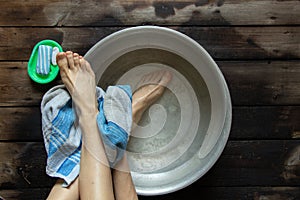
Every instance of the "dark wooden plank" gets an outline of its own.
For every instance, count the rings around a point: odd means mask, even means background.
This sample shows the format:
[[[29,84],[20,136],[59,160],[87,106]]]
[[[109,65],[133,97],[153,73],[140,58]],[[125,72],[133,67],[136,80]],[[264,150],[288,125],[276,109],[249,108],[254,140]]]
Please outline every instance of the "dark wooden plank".
[[[203,178],[196,182],[196,185],[201,186],[211,185],[226,186],[288,186],[299,186],[300,180],[299,169],[300,171],[300,160],[299,156],[300,150],[300,144],[299,140],[294,141],[284,140],[258,140],[252,141],[229,141],[222,155],[210,172],[203,177]]]
[[[14,141],[43,141],[41,123],[41,115],[39,107],[2,107],[0,110],[0,140],[7,141],[13,140]]]
[[[300,145],[299,141],[285,140],[277,140],[265,141],[229,141],[222,155],[212,169],[203,177],[191,185],[194,188],[199,188],[205,186],[209,187],[246,186],[260,187],[261,186],[292,186],[299,187],[300,177],[299,173],[300,167],[299,152],[300,154]],[[46,157],[43,143],[21,143],[1,142],[0,145],[1,158],[0,163],[0,189],[37,188],[50,187],[53,183],[54,179],[49,178],[45,173],[45,169]]]
[[[43,143],[24,143],[9,142],[5,143],[0,143],[1,156],[0,167],[1,174],[0,175],[0,189],[11,188],[19,188],[42,187],[50,187],[54,184],[54,180],[47,176],[45,167],[46,163],[46,154],[45,149]]]
[[[237,59],[239,60],[244,59],[300,59],[300,48],[299,44],[300,32],[300,26],[252,27],[229,27],[171,27],[191,37],[204,47],[216,60],[224,59],[228,60]],[[118,30],[122,29],[122,27],[101,27],[87,28],[83,27],[77,28],[29,28],[1,27],[0,32],[1,37],[0,44],[0,60],[12,60],[25,61],[29,59],[32,50],[35,44],[41,40],[46,39],[51,39],[55,40],[61,44],[64,50],[72,50],[81,54],[85,54],[93,45],[106,36]]]
[[[223,72],[228,84],[232,99],[234,105],[269,105],[292,104],[300,104],[300,61],[288,62],[270,62],[217,62]]]
[[[264,106],[262,107],[233,107],[232,124],[230,136],[230,139],[261,139],[300,139],[300,106]]]
[[[145,23],[149,23],[161,25],[259,25],[271,25],[294,24],[300,24],[299,17],[300,9],[298,0],[282,1],[266,0],[262,1],[258,0],[247,1],[225,0],[178,0],[168,1],[154,0],[150,1],[142,0],[138,1],[128,0],[118,0],[112,1],[108,0],[96,1],[83,1],[57,0],[44,0],[42,1],[28,1],[24,2],[18,1],[2,1],[0,11],[0,26],[96,26],[111,25],[115,26],[128,25],[137,25]]]
[[[300,27],[283,27],[278,27],[208,27],[204,28],[186,27],[182,27],[178,28],[179,31],[191,37],[206,49],[214,59],[226,59],[230,60],[235,59],[285,59],[295,59],[299,58],[300,52],[299,40],[300,36]]]
[[[300,71],[300,61],[269,62],[260,62],[256,61],[250,62],[217,62],[223,72],[228,84],[232,98],[233,105],[299,105],[300,99],[300,81],[299,77]],[[39,105],[43,94],[54,85],[60,82],[57,80],[50,84],[40,85],[31,81],[26,71],[27,63],[23,62],[0,62],[0,106],[10,106]]]
[[[82,55],[83,55],[96,43],[101,39],[116,31],[122,29],[120,28],[109,27],[103,28],[31,28],[28,27],[24,28],[0,28],[0,34],[3,39],[0,40],[0,60],[17,60],[28,61],[30,57],[33,47],[40,41],[46,39],[51,39],[56,41],[61,44],[65,51],[70,50],[77,52]]]
[[[191,197],[194,199],[217,200],[260,200],[264,199],[269,200],[297,200],[300,196],[300,187],[200,187],[198,188],[188,187],[173,193],[163,195],[155,196],[139,196],[139,200],[180,200],[188,198],[186,197]],[[0,190],[0,195],[7,200],[26,200],[31,199],[42,200],[46,198],[51,188],[37,188],[35,189],[28,189],[6,190]]]
[[[59,82],[54,80],[52,83],[42,85],[36,83],[31,80],[27,73],[27,63],[19,62],[0,62],[0,106],[4,106],[11,105],[15,106],[32,105],[40,105],[40,102],[44,93],[48,91],[53,86]],[[58,78],[59,80],[59,75]]]
[[[0,197],[2,197],[6,200],[27,200],[31,199],[40,200],[45,200],[47,197],[49,193],[51,188],[32,188],[30,189],[26,189],[8,190],[1,190],[0,188]]]
[[[230,139],[236,140],[259,139],[300,139],[300,106],[267,106],[265,107],[233,107],[233,118]],[[41,116],[39,107],[2,107],[0,110],[0,140],[5,141],[43,141],[41,127]]]

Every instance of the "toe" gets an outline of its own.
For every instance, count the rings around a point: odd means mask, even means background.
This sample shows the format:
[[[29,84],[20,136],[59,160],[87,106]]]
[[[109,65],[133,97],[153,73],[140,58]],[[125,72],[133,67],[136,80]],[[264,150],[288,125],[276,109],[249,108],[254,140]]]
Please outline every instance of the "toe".
[[[153,80],[155,76],[154,77],[154,73],[151,73],[144,75],[141,80],[140,83],[143,85],[152,84]]]
[[[155,71],[146,75],[145,80],[144,78],[145,84],[159,84],[162,78],[164,72],[159,70],[160,71]]]
[[[74,52],[68,51],[66,53],[68,61],[69,67],[72,71],[73,70],[76,69],[74,64],[74,60],[73,53]]]
[[[154,81],[156,77],[156,73],[154,72],[151,73],[147,75],[146,74],[145,80],[147,83],[148,84],[154,83],[152,82]]]
[[[79,59],[81,69],[85,71],[86,71],[86,64],[84,59],[82,58]]]
[[[74,64],[75,68],[79,68],[80,66],[80,59],[79,54],[75,53],[73,54]]]
[[[160,81],[162,85],[166,86],[171,80],[172,78],[172,73],[169,71],[164,71],[161,81]]]
[[[62,71],[66,72],[68,69],[68,61],[66,55],[67,54],[63,52],[59,52],[61,53],[58,53],[56,57],[57,63],[61,71]]]
[[[151,82],[154,84],[160,84],[160,82],[162,79],[164,75],[164,71],[156,71],[155,73],[154,71]]]
[[[69,75],[69,68],[68,61],[66,53],[62,52],[58,53],[56,57],[57,63],[60,69],[60,72],[61,78],[63,82],[66,86],[67,88],[71,88],[69,86],[71,85],[70,80],[68,77]]]
[[[81,68],[91,74],[94,74],[93,70],[92,70],[91,66],[88,61],[87,61],[82,57],[81,56],[80,62]]]
[[[88,64],[90,63],[86,61],[86,68],[89,73],[93,76],[95,76],[95,74],[90,64]]]

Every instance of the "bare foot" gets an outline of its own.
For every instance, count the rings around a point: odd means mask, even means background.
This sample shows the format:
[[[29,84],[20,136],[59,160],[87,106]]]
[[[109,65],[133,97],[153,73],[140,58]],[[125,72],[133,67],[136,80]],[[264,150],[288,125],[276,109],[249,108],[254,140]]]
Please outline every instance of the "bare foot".
[[[97,111],[96,94],[96,90],[95,75],[89,63],[81,56],[76,53],[70,51],[62,52],[57,55],[57,63],[60,69],[60,73],[62,80],[69,92],[75,105],[77,114],[91,113]]]
[[[158,71],[156,71],[145,75],[142,78],[138,85],[139,85],[139,87],[134,93],[132,99],[133,122],[138,123],[142,116],[145,110],[157,100],[163,93],[166,85],[170,82],[172,78],[172,74],[168,71],[162,70]]]

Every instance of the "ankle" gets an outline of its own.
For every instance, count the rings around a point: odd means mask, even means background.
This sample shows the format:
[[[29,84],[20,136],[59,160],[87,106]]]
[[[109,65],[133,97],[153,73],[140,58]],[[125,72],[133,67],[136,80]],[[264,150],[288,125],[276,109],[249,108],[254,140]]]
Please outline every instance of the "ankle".
[[[99,112],[100,111],[96,110],[92,112],[81,112],[79,115],[77,112],[77,116],[79,123],[90,123],[91,121],[95,121]]]

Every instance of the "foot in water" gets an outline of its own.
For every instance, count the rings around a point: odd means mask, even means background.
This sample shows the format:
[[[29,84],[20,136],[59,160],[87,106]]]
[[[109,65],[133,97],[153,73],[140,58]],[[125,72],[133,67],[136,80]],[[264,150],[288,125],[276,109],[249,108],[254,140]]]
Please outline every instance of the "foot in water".
[[[161,97],[167,85],[171,80],[172,78],[172,74],[168,71],[163,70],[159,70],[145,75],[143,76],[138,84],[138,88],[134,93],[132,98],[132,102],[133,122],[137,124],[140,120],[145,110]]]

